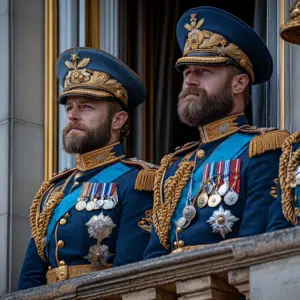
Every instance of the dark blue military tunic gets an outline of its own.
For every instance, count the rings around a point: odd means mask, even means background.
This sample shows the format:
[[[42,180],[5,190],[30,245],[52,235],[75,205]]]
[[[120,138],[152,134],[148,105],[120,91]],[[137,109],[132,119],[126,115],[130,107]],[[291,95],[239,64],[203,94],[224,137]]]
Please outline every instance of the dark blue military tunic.
[[[129,160],[125,158],[122,162],[129,170],[126,174],[122,175],[115,180],[118,198],[118,202],[115,208],[109,210],[101,209],[89,211],[85,209],[81,211],[76,210],[75,206],[70,209],[57,223],[53,231],[45,249],[46,257],[46,262],[38,255],[37,248],[34,240],[32,237],[29,245],[22,269],[19,282],[19,289],[24,289],[41,285],[46,283],[46,273],[49,267],[54,268],[58,267],[59,262],[62,261],[68,266],[85,265],[89,265],[89,261],[83,257],[88,255],[90,247],[96,244],[96,239],[89,237],[87,223],[94,215],[98,216],[102,211],[105,216],[109,216],[116,225],[108,238],[104,239],[101,243],[107,245],[112,256],[106,263],[113,263],[113,266],[118,266],[142,260],[144,251],[149,239],[150,235],[146,227],[139,226],[139,222],[145,217],[145,212],[152,208],[152,192],[135,190],[136,181],[138,174],[141,170],[141,163]],[[120,158],[124,157],[124,153],[120,144],[116,144],[109,153],[114,155],[100,164],[102,165],[88,171],[82,172],[76,170],[60,179],[56,180],[52,186],[43,197],[42,205],[54,190],[60,188],[67,178],[71,178],[65,189],[64,194],[66,196],[75,191],[82,188],[82,184],[89,181],[92,177],[110,167],[114,168]],[[101,148],[98,153],[101,155]]]
[[[215,207],[206,206],[201,208],[195,203],[196,215],[192,220],[188,227],[184,228],[177,233],[177,240],[176,235],[178,218],[182,213],[177,209],[186,206],[186,199],[180,198],[173,213],[171,220],[167,225],[168,237],[168,243],[164,243],[162,232],[166,229],[158,224],[163,223],[163,219],[167,218],[167,215],[159,217],[157,215],[163,213],[162,209],[158,208],[154,198],[153,220],[153,224],[150,241],[144,255],[144,259],[154,258],[169,253],[173,250],[187,246],[198,245],[203,245],[220,242],[227,239],[249,236],[261,233],[266,232],[269,224],[273,223],[273,217],[277,217],[276,213],[269,216],[270,206],[274,205],[274,209],[280,213],[282,208],[275,205],[276,200],[269,194],[274,185],[274,181],[278,176],[278,165],[281,152],[280,148],[281,144],[277,144],[276,149],[268,149],[268,142],[265,143],[265,149],[249,155],[252,150],[260,143],[264,143],[264,136],[268,136],[267,129],[257,129],[247,126],[248,122],[244,116],[240,116],[226,122],[226,119],[218,121],[201,128],[201,141],[187,146],[171,155],[177,160],[170,165],[164,174],[162,187],[165,187],[167,183],[171,185],[172,179],[184,159],[189,161],[196,161],[195,172],[212,155],[219,151],[222,144],[238,132],[242,132],[250,135],[252,139],[249,146],[237,157],[241,160],[240,181],[240,188],[238,200],[234,205],[227,205],[223,200]],[[224,238],[222,236],[219,231],[213,232],[212,224],[208,222],[215,212],[219,213],[221,208],[235,218]],[[272,135],[277,133],[281,138],[281,142],[287,136],[286,132],[271,130]],[[225,133],[227,135],[224,139],[224,129],[222,133],[219,128],[232,128],[233,131]],[[202,176],[195,179],[196,184],[200,187]],[[233,148],[229,146],[226,150],[229,156]],[[165,195],[163,191],[161,201],[165,202]],[[187,189],[190,183],[190,179],[184,188]],[[154,190],[154,194],[157,187],[155,185]],[[225,127],[224,124],[230,122]],[[199,156],[195,160],[195,155]],[[210,136],[213,137],[211,142]],[[273,140],[270,135],[269,139]]]

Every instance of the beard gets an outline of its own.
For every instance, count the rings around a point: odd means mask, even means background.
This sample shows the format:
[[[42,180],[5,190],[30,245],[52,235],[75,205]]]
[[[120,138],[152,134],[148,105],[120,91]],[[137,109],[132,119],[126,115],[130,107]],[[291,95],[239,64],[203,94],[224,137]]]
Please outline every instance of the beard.
[[[79,154],[83,154],[106,146],[109,142],[111,135],[111,122],[112,122],[111,118],[107,118],[105,122],[97,127],[92,129],[88,128],[87,127],[76,122],[69,123],[63,130],[63,147],[66,152],[72,154],[78,153]],[[73,129],[79,129],[85,132],[85,135],[79,135],[73,132],[69,132]]]
[[[217,93],[209,95],[205,89],[198,87],[194,86],[183,89],[179,95],[179,99],[178,106],[177,110],[180,121],[186,124],[191,127],[195,127],[198,128],[207,124],[215,121],[225,117],[229,115],[233,108],[233,101],[231,85],[231,79],[226,81],[223,88]]]

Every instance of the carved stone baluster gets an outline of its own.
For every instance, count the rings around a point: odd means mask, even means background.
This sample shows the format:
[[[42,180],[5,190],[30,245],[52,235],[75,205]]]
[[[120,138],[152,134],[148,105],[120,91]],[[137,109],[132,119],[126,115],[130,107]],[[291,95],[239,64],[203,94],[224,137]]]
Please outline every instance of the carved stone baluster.
[[[157,288],[149,288],[149,289],[137,291],[135,292],[124,294],[122,296],[122,300],[174,300],[178,297],[171,292],[170,292]]]
[[[188,280],[176,283],[177,291],[182,297],[179,298],[179,300],[239,300],[240,296],[237,290],[226,282],[213,275],[208,275],[199,278],[193,279]]]
[[[249,268],[242,268],[244,269],[240,269],[231,271],[228,272],[228,282],[239,290],[239,292],[245,295],[246,299],[247,300],[249,300],[250,299],[249,294]]]

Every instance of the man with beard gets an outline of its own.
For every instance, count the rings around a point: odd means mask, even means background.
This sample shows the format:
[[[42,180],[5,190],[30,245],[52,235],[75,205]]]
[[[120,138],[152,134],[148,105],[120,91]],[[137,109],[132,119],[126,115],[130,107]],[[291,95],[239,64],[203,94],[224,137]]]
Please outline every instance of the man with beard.
[[[277,201],[272,189],[278,176],[278,163],[281,152],[280,148],[288,133],[270,128],[257,128],[249,125],[243,111],[248,102],[250,85],[266,82],[272,74],[272,58],[266,46],[252,28],[236,17],[222,10],[212,7],[199,7],[187,11],[180,19],[177,25],[177,39],[184,56],[176,62],[176,68],[183,72],[183,84],[178,103],[178,115],[183,123],[199,129],[200,141],[187,144],[175,152],[164,157],[155,178],[154,191],[153,224],[150,241],[144,255],[144,260],[173,252],[179,252],[233,238],[237,238],[266,232],[273,218],[268,209]]]
[[[76,48],[65,51],[59,58],[57,64],[58,78],[64,89],[58,100],[65,108],[67,116],[67,124],[63,132],[63,142],[65,151],[76,155],[76,168],[62,172],[50,180],[43,183],[33,202],[30,211],[30,221],[32,236],[23,265],[19,282],[19,289],[24,289],[48,283],[53,283],[91,272],[102,270],[111,266],[119,266],[141,260],[150,236],[153,180],[155,171],[154,166],[138,160],[127,158],[119,141],[128,135],[128,105],[138,105],[143,102],[146,92],[146,88],[134,72],[116,58],[105,52],[87,48]]]

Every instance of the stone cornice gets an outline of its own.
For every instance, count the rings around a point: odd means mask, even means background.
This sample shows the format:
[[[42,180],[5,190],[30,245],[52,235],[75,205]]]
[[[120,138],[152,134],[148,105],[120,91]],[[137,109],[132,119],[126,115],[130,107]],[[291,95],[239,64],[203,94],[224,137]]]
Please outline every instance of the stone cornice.
[[[295,255],[299,255],[300,251],[300,226],[288,229],[245,238],[232,240],[222,243],[212,245],[178,254],[174,254],[129,265],[115,268],[71,279],[54,285],[50,285],[13,293],[2,296],[1,299],[35,299],[39,300],[46,299],[121,299],[120,295],[153,287],[170,285],[171,286],[180,281],[207,275],[219,274],[226,271],[226,272]]]

